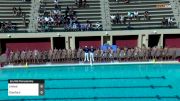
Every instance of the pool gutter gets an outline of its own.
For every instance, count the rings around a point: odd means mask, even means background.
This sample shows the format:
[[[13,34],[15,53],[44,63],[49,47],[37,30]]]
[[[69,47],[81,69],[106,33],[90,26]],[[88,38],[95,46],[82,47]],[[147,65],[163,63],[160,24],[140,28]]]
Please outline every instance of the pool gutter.
[[[150,61],[146,62],[112,62],[106,63],[108,62],[104,63],[92,63],[94,64],[90,63],[79,63],[65,64],[53,64],[49,63],[45,64],[38,64],[34,65],[36,64],[28,65],[7,65],[3,67],[3,69],[18,68],[26,68],[37,67],[35,68],[40,67],[45,67],[56,66],[60,66],[60,67],[64,66],[62,67],[67,66],[95,66],[110,65],[131,65],[136,64],[134,65],[139,64],[180,64],[180,62],[176,61],[159,61],[157,62],[153,61]]]

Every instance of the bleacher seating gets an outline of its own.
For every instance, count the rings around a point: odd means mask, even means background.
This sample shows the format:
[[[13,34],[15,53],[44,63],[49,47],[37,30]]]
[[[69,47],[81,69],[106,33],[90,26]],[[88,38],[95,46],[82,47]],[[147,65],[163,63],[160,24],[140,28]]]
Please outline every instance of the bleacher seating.
[[[84,7],[79,8],[75,5],[74,0],[60,0],[59,4],[57,4],[61,6],[61,11],[64,16],[64,14],[65,10],[68,4],[69,8],[71,8],[72,5],[74,9],[75,12],[76,10],[76,14],[79,22],[82,23],[86,23],[86,21],[87,19],[93,23],[91,24],[95,24],[96,22],[100,22],[101,24],[101,17],[100,4],[100,0],[87,0],[87,5],[89,6],[84,8]],[[43,9],[43,5],[46,4],[45,8],[47,12],[49,12],[54,9],[54,4],[53,0],[43,0],[44,3],[40,3],[42,4],[40,5]],[[64,31],[64,28],[62,24],[61,25],[60,27],[56,26],[53,26],[53,31]],[[40,16],[44,15],[42,14],[44,13],[40,13]],[[39,26],[40,28],[40,25]]]
[[[136,10],[138,11],[141,18],[138,22],[138,20],[132,20],[130,26],[134,29],[147,29],[158,28],[162,28],[162,21],[163,17],[167,17],[165,18],[172,17],[174,20],[174,16],[173,11],[171,7],[161,7],[159,8],[156,6],[161,5],[170,5],[170,4],[169,0],[130,0],[130,4],[124,4],[123,0],[119,0],[120,2],[118,3],[114,0],[109,0],[110,10],[110,15],[116,14],[118,12],[123,15],[126,16],[128,11],[133,12]],[[10,21],[15,25],[17,26],[17,31],[15,32],[27,32],[29,20],[31,9],[31,2],[24,2],[27,0],[0,0],[0,21],[1,23],[5,21],[6,22]],[[87,19],[93,23],[94,25],[97,21],[101,23],[102,19],[101,10],[100,0],[87,0],[87,5],[88,3],[89,7],[83,8],[84,7],[79,8],[75,5],[74,0],[60,0],[60,2],[61,8],[63,15],[68,4],[69,7],[73,6],[74,10],[76,12],[78,20],[81,23],[86,23]],[[27,27],[23,22],[23,17],[15,16],[13,14],[13,7],[14,7],[18,8],[19,6],[22,8],[22,12],[26,12],[26,21]],[[45,9],[49,12],[49,11],[54,9],[54,0],[40,0],[46,3]],[[124,24],[113,24],[112,22],[112,30],[116,30],[127,29],[127,22],[124,26]],[[144,11],[148,10],[150,14],[151,20],[147,21],[148,20],[144,20]],[[62,23],[60,27],[56,26],[53,27],[53,31],[64,31],[64,25],[63,27]],[[177,24],[175,23],[173,27],[170,28],[177,28]],[[39,6],[43,7],[45,3],[43,3]],[[39,13],[39,16],[43,15],[43,13]],[[39,27],[40,29],[40,24]]]
[[[26,2],[28,1],[18,0],[0,0],[0,21],[1,23],[5,21],[6,22],[11,21],[13,25],[16,25],[17,31],[18,32],[27,32],[28,25],[26,26],[23,21],[23,17],[21,16],[17,16],[13,15],[13,7],[19,8],[18,7],[20,6],[22,10],[23,13],[26,13],[26,21],[27,25],[29,23],[29,19],[31,6],[31,2],[30,1]]]
[[[162,28],[162,21],[163,17],[167,17],[165,18],[172,17],[174,20],[174,17],[173,12],[171,7],[166,7],[162,6],[163,5],[170,5],[169,1],[167,0],[130,0],[130,3],[126,4],[122,1],[124,0],[118,0],[121,2],[117,3],[116,0],[109,0],[110,4],[110,14],[112,15],[117,13],[118,12],[124,16],[127,16],[127,12],[133,12],[137,10],[139,12],[140,20],[141,21],[133,20],[131,21],[131,25],[130,23],[132,29],[145,29],[158,28]],[[112,22],[112,30],[128,29],[127,28],[127,24],[113,24]],[[151,19],[148,21],[144,20],[144,11],[147,11],[145,10],[149,11],[150,17]],[[170,28],[175,28],[177,26],[175,23],[173,27]],[[156,7],[159,5],[163,7]],[[127,21],[128,23],[128,20]]]

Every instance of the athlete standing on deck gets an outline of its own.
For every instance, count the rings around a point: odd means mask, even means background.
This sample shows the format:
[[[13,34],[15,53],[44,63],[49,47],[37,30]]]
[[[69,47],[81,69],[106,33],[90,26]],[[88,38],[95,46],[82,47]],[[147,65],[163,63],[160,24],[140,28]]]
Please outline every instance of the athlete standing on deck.
[[[90,51],[90,62],[92,62],[93,64],[94,60],[94,52],[95,50],[92,45],[89,51]]]
[[[85,55],[84,62],[88,62],[87,61],[89,62],[89,48],[88,50],[87,46],[85,46],[84,51]]]

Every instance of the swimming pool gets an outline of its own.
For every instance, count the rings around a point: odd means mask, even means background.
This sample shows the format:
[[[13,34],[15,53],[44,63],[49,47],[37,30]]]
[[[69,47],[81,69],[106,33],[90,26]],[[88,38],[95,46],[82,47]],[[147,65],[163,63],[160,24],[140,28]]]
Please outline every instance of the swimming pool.
[[[165,101],[180,101],[180,65],[178,64],[130,64],[128,65],[107,65],[91,66],[87,65],[79,66],[51,66],[39,68],[26,68],[6,69],[0,70],[0,100],[12,100],[29,101],[40,100],[52,101],[56,100],[67,101],[160,101],[158,100]],[[45,96],[35,97],[7,97],[7,79],[45,79]]]

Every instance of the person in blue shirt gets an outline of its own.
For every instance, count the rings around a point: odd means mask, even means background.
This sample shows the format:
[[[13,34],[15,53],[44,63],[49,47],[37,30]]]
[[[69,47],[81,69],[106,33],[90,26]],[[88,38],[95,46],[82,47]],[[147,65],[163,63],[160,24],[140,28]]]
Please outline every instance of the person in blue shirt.
[[[87,46],[86,45],[84,49],[83,49],[85,54],[84,57],[85,55],[84,62],[86,62],[88,61],[89,63],[89,50]]]
[[[90,54],[90,62],[94,62],[94,52],[95,50],[92,45],[90,49],[89,48]]]

